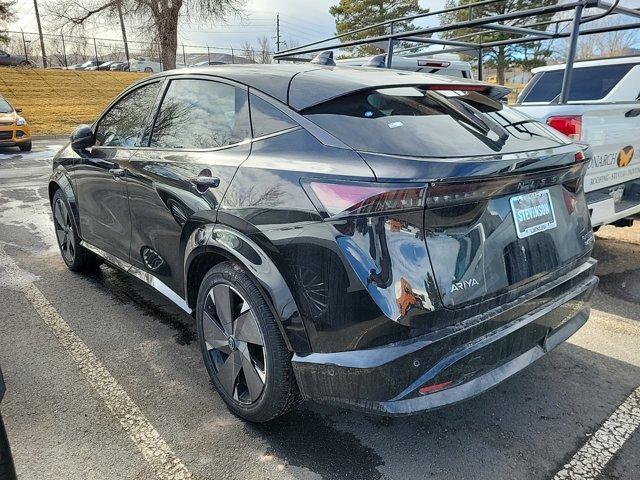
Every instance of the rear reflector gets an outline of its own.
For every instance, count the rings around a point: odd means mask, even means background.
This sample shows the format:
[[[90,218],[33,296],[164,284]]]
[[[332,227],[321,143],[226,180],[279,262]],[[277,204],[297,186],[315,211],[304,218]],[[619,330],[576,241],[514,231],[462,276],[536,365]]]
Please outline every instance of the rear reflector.
[[[582,127],[582,117],[578,115],[573,115],[571,116],[552,116],[547,119],[547,123],[548,125],[564,134],[573,140],[580,140]]]
[[[450,386],[454,382],[451,380],[449,380],[444,382],[436,384],[426,386],[422,387],[419,389],[419,393],[424,395],[437,392],[442,390]]]
[[[408,210],[420,209],[424,207],[425,186],[347,182],[343,183],[329,183],[312,181],[304,185],[305,189],[320,212],[325,213],[327,217],[337,217],[383,213]]]

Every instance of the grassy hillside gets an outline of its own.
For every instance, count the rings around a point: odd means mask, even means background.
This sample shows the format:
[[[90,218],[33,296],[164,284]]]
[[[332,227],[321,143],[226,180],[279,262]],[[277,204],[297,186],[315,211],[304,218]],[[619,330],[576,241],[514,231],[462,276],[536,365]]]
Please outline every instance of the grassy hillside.
[[[51,70],[16,68],[0,68],[0,94],[4,97],[15,107],[20,107],[24,110],[22,114],[30,124],[34,135],[55,134],[68,134],[79,124],[92,122],[112,99],[127,86],[148,74],[143,73]]]

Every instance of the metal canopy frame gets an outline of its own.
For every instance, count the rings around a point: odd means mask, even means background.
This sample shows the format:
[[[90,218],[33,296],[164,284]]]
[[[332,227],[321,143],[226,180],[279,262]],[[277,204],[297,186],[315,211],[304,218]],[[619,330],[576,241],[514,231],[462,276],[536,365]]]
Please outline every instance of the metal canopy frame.
[[[633,18],[640,18],[640,9],[636,10],[619,6],[619,0],[615,0],[611,3],[601,0],[576,0],[564,3],[478,18],[473,18],[473,8],[505,1],[506,0],[485,0],[477,2],[427,13],[402,17],[378,23],[296,47],[276,52],[274,60],[310,61],[299,55],[318,53],[329,50],[386,42],[387,46],[386,68],[391,68],[393,54],[414,50],[419,47],[413,46],[394,51],[395,44],[399,41],[430,45],[441,45],[449,48],[410,54],[410,56],[426,56],[448,53],[476,51],[478,60],[478,79],[482,80],[482,66],[484,51],[493,47],[569,38],[569,47],[560,96],[559,103],[567,103],[572,76],[578,37],[582,35],[588,35],[640,28],[640,21],[616,25],[581,29],[581,25],[611,14],[618,14]],[[462,10],[468,10],[468,19],[454,24],[403,31],[396,31],[396,27],[405,22],[434,16]],[[557,13],[574,11],[573,18],[564,18],[520,26],[514,26],[504,22],[528,18],[533,16],[548,14],[553,15]],[[388,27],[389,33],[356,40],[341,41],[346,37],[380,27]],[[431,38],[433,34],[451,31],[465,28],[472,28],[478,31],[449,39]],[[523,36],[510,39],[482,42],[482,37],[492,32],[505,32]],[[604,11],[596,14],[583,16],[584,8],[598,8]],[[560,23],[570,23],[571,29],[565,32],[559,29]],[[534,27],[543,27],[554,25],[553,31],[541,30]],[[478,41],[467,40],[478,36]],[[334,45],[323,45],[331,41]]]

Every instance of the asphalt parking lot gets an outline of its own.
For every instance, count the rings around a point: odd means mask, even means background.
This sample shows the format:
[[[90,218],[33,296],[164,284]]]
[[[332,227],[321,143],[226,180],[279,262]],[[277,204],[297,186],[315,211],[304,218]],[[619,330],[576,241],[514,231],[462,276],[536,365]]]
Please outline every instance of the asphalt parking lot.
[[[601,282],[594,299],[591,320],[574,337],[531,367],[486,394],[459,405],[417,416],[394,419],[369,416],[340,409],[305,404],[284,418],[264,426],[247,425],[230,414],[211,387],[198,350],[193,319],[141,283],[106,265],[89,277],[68,271],[59,255],[50,218],[47,185],[51,157],[64,139],[37,140],[30,155],[11,149],[0,150],[0,361],[8,389],[1,407],[20,479],[283,478],[366,479],[461,478],[488,479],[575,478],[640,479],[640,282],[640,225],[625,229],[606,227],[598,231],[595,252]]]

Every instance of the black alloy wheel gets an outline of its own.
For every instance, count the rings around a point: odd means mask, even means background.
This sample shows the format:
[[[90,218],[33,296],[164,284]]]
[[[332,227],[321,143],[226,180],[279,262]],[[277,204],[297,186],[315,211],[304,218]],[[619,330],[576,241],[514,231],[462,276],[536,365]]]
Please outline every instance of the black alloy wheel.
[[[76,252],[75,239],[72,223],[71,215],[67,206],[62,197],[60,196],[54,201],[53,208],[53,213],[55,229],[58,242],[63,258],[68,265],[73,264]]]
[[[210,269],[201,282],[198,295],[196,316],[199,341],[205,365],[214,387],[233,413],[244,419],[255,422],[265,422],[285,414],[299,402],[299,395],[291,364],[291,357],[271,310],[251,277],[238,265],[232,262],[223,262]]]
[[[58,189],[55,193],[52,200],[53,219],[57,241],[63,259],[68,268],[74,271],[86,271],[96,268],[100,263],[100,259],[80,245],[80,238],[78,234],[72,212],[68,202],[62,190]]]
[[[263,390],[266,379],[266,357],[263,336],[250,304],[238,291],[228,284],[222,283],[213,286],[206,296],[203,314],[203,331],[206,347],[215,366],[217,379],[228,395],[241,404],[251,404],[258,400]]]

